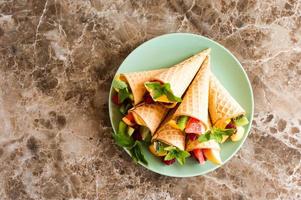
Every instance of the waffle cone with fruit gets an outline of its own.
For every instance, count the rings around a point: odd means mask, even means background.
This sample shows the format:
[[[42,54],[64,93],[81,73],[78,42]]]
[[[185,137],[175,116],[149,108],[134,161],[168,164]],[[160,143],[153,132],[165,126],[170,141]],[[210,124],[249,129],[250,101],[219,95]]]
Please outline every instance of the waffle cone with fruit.
[[[143,97],[146,91],[144,84],[147,80],[148,81],[157,74],[161,73],[166,70],[164,69],[156,69],[158,70],[145,71],[137,72],[125,73],[121,74],[120,78],[124,80],[128,83],[133,95],[134,101],[134,105],[136,105],[141,102],[143,101]]]
[[[201,65],[205,59],[208,54],[209,56],[210,50],[211,49],[207,49],[193,56],[174,66],[169,68],[164,71],[153,77],[152,81],[158,81],[162,83],[169,83],[173,92],[174,96],[181,97],[184,93],[199,70]]]
[[[171,126],[167,123],[164,123],[159,129],[153,137],[152,140],[157,140],[169,145],[175,146],[181,150],[185,150],[185,135],[180,130],[175,128]]]
[[[144,126],[148,127],[151,132],[152,136],[154,134],[157,129],[164,118],[168,111],[168,109],[162,105],[157,103],[149,104],[144,103],[140,104],[128,111],[132,113],[134,117],[136,122],[140,125],[144,125]]]
[[[210,58],[208,55],[201,67],[201,68],[194,79],[192,83],[189,87],[184,97],[182,102],[177,109],[173,117],[175,118],[181,116],[185,116],[192,117],[199,120],[205,126],[205,130],[209,128],[208,107],[209,84],[210,76]]]
[[[215,76],[211,73],[210,77],[209,98],[209,112],[212,123],[215,127],[221,128],[225,128],[228,122],[226,121],[228,120],[245,114],[245,111],[240,105],[230,94],[222,85]]]

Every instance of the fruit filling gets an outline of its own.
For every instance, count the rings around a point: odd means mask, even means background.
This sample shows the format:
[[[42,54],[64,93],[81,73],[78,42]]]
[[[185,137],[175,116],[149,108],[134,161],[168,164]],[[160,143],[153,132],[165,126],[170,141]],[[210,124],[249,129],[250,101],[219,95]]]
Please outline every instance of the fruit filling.
[[[183,151],[176,147],[169,145],[163,143],[159,141],[154,141],[149,147],[150,152],[156,156],[161,158],[162,162],[167,165],[171,165],[172,164],[177,160],[181,165],[185,164],[185,159],[191,155],[186,151]]]
[[[114,89],[116,92],[117,93],[112,96],[112,102],[119,107],[119,111],[123,114],[126,114],[129,109],[133,106],[133,102],[134,98],[129,86],[127,82],[119,76],[118,76],[114,78],[112,85]]]
[[[232,129],[234,130],[232,135],[230,135],[230,139],[234,142],[241,140],[243,138],[244,134],[245,131],[243,126],[248,124],[249,122],[247,118],[243,115],[242,115],[235,118],[228,120],[230,121],[226,126],[225,128],[228,129]],[[225,138],[224,136],[223,143],[228,137],[227,135]]]
[[[155,102],[159,102],[166,106],[171,108],[175,106],[176,104],[177,103],[182,101],[181,98],[174,95],[170,85],[169,83],[162,83],[157,81],[153,81],[151,82],[147,82],[144,84],[146,88],[148,93]]]
[[[136,121],[133,114],[130,111],[127,115],[122,118],[122,122],[124,122],[127,126],[128,132],[127,130],[128,135],[134,139],[134,140],[141,141],[150,142],[151,138],[151,134],[149,129],[147,127],[140,124],[136,122]]]

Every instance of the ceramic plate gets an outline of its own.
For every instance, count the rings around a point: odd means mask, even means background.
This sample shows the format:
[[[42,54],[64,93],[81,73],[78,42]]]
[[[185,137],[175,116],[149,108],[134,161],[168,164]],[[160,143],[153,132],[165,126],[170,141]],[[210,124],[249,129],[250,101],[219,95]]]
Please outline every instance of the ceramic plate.
[[[221,156],[223,164],[236,154],[244,142],[250,130],[253,117],[253,95],[250,83],[245,71],[237,59],[223,46],[205,37],[197,35],[185,33],[172,33],[154,38],[144,43],[135,49],[123,62],[116,73],[131,72],[148,70],[169,67],[181,61],[206,48],[211,48],[211,67],[212,71],[224,86],[241,105],[246,111],[246,115],[250,122],[245,128],[246,131],[243,139],[238,142],[233,142],[229,141],[221,145]],[[214,170],[222,165],[215,165],[208,161],[204,165],[200,165],[192,158],[188,158],[186,163],[183,167],[177,163],[170,166],[164,165],[161,160],[154,156],[144,146],[143,151],[149,165],[140,164],[150,170],[163,175],[177,177],[188,177],[202,175]],[[109,102],[109,113],[112,126],[115,132],[121,119],[121,115],[115,105],[111,102],[112,88],[111,86]]]

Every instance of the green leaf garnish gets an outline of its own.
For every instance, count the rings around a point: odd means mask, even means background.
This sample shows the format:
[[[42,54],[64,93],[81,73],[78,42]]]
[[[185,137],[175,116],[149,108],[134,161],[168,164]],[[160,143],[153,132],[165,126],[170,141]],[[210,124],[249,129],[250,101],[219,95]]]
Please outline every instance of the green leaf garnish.
[[[121,80],[117,77],[115,78],[114,79],[112,85],[114,89],[118,92],[118,95],[119,103],[121,103],[128,98],[132,100],[133,100],[133,95],[132,95],[126,82]]]
[[[181,102],[182,100],[182,99],[174,95],[171,89],[171,87],[169,83],[166,83],[162,84],[158,82],[147,82],[146,81],[145,86],[150,92],[150,94],[154,100],[164,95],[172,102]]]
[[[122,88],[124,89],[120,89],[118,92],[118,98],[120,102],[121,103],[130,96],[130,94],[128,90],[128,88]]]
[[[198,141],[201,142],[205,142],[210,140],[214,140],[218,142],[219,143],[221,143],[223,139],[224,134],[225,135],[229,136],[233,134],[235,130],[236,129],[221,129],[214,127],[210,130],[209,130],[205,133],[199,136]]]
[[[113,136],[117,144],[122,147],[131,147],[133,146],[133,142],[128,135],[120,134],[113,134]]]
[[[191,156],[190,155],[187,151],[180,151],[178,155],[176,157],[177,161],[182,165],[184,165],[187,157]]]
[[[119,78],[114,78],[112,85],[114,89],[118,91],[122,89],[124,89],[128,87],[126,82],[123,81],[118,79]]]
[[[190,156],[190,155],[187,151],[183,151],[177,148],[178,147],[169,146],[164,148],[165,151],[168,151],[167,155],[164,158],[164,160],[171,160],[175,158],[176,158],[178,162],[182,165],[186,163],[185,162],[186,158]]]
[[[236,126],[243,126],[248,124],[249,122],[247,118],[244,116],[242,115],[234,119],[234,121]]]
[[[145,158],[143,154],[142,153],[141,148],[142,150],[142,145],[140,141],[135,141],[135,142],[132,148],[130,149],[129,150],[131,154],[133,159],[136,163],[140,161],[141,162],[146,165],[148,164],[148,163]]]
[[[147,162],[143,154],[142,155],[141,147],[142,149],[141,142],[139,141],[134,141],[132,137],[129,136],[128,131],[129,128],[128,127],[122,120],[119,124],[119,128],[118,129],[117,134],[113,134],[113,137],[116,142],[119,146],[123,147],[129,150],[132,157],[135,162],[139,162],[139,161],[147,165]]]

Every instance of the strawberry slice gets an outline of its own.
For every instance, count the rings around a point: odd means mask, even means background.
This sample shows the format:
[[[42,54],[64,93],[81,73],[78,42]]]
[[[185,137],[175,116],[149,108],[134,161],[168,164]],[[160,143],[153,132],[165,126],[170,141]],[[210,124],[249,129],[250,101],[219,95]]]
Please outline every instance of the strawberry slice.
[[[147,93],[144,95],[144,99],[145,103],[150,104],[154,103],[154,102],[152,98],[149,93]]]
[[[116,94],[112,96],[112,102],[117,105],[120,105],[119,98],[118,99],[118,94]]]
[[[125,123],[129,126],[131,126],[131,127],[135,125],[136,123],[134,117],[132,113],[129,113],[124,117],[122,119],[124,122]]]
[[[202,149],[194,149],[193,151],[193,155],[196,160],[201,164],[204,164],[205,162],[205,158],[203,154]]]
[[[172,165],[176,160],[175,158],[170,160],[164,160],[164,157],[162,157],[162,162],[163,160],[164,164],[168,165]]]
[[[186,125],[185,132],[188,133],[202,134],[205,130],[205,129],[201,122],[197,119],[191,117],[191,119],[190,117]]]

